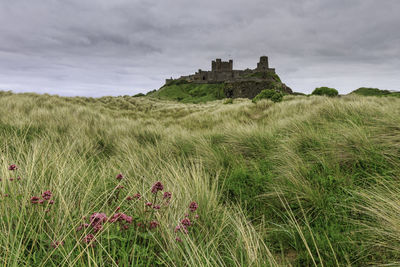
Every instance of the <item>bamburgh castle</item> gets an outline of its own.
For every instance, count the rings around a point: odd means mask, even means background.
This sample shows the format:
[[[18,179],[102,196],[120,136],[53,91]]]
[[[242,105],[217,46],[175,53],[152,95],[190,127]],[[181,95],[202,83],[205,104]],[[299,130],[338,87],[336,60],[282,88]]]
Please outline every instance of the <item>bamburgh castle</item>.
[[[252,74],[262,72],[270,72],[275,73],[275,69],[269,67],[268,60],[268,56],[261,56],[260,60],[257,64],[257,68],[254,69],[236,70],[233,69],[233,60],[226,61],[221,61],[221,59],[217,59],[211,62],[211,71],[204,71],[200,69],[194,74],[186,76],[181,76],[178,80],[185,80],[189,82],[198,83],[211,83],[228,82],[245,81],[254,80],[258,80],[258,78],[252,76]],[[166,79],[167,83],[175,79]]]

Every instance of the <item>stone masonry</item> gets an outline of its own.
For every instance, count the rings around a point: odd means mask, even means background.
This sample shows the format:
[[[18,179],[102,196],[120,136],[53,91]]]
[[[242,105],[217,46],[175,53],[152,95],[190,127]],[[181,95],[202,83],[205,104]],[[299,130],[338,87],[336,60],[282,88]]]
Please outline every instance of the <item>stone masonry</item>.
[[[198,83],[212,83],[233,82],[255,80],[259,80],[259,78],[253,77],[252,74],[262,72],[270,72],[275,73],[275,68],[269,68],[267,56],[262,56],[257,64],[257,68],[254,69],[236,70],[233,69],[233,60],[225,61],[221,61],[221,59],[217,59],[212,61],[211,66],[211,71],[204,71],[200,69],[194,74],[186,76],[182,76],[177,79],[167,79],[166,81],[167,83],[174,80],[185,80],[189,82]]]

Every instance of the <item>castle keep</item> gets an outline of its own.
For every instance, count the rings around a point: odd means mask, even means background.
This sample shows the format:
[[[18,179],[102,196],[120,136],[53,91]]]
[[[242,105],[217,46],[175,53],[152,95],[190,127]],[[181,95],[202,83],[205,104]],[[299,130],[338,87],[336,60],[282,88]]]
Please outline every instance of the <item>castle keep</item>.
[[[233,60],[225,61],[221,61],[221,59],[216,59],[211,62],[211,71],[204,71],[200,69],[194,74],[186,76],[181,76],[178,80],[184,80],[188,82],[199,83],[210,83],[233,82],[254,80],[260,80],[253,74],[260,73],[275,73],[275,69],[269,68],[267,56],[262,56],[257,64],[257,68],[254,69],[236,70],[233,69]],[[165,80],[167,83],[174,80],[173,78]]]

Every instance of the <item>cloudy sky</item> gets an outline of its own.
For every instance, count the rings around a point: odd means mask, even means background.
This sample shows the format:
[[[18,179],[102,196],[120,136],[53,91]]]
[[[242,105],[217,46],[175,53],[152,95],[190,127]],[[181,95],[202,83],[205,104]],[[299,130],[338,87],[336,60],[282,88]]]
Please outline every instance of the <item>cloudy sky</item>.
[[[16,92],[32,92],[71,95],[94,96],[136,94],[161,87],[166,78],[189,74],[199,69],[209,70],[211,60],[217,58],[234,59],[234,69],[255,68],[260,55],[269,55],[270,66],[275,68],[283,81],[295,91],[308,93],[318,86],[336,87],[342,94],[362,86],[375,87],[392,90],[400,90],[400,0],[204,0],[200,1],[180,0],[0,0],[0,90],[12,90]]]

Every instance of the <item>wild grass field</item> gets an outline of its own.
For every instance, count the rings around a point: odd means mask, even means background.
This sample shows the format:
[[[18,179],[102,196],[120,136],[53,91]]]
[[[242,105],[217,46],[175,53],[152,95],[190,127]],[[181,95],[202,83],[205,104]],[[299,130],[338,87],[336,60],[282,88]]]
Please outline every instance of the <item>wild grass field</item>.
[[[141,97],[70,98],[54,96],[2,92],[0,98],[0,264],[4,266],[294,266],[362,266],[373,264],[400,264],[400,98],[368,97],[353,95],[333,98],[318,96],[287,96],[278,104],[265,99],[254,104],[250,100],[236,99],[230,105],[221,100],[200,104],[186,104]]]

